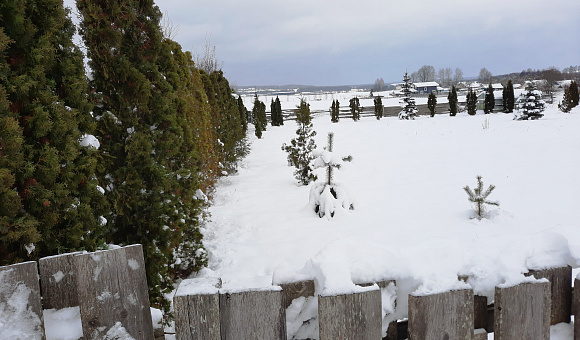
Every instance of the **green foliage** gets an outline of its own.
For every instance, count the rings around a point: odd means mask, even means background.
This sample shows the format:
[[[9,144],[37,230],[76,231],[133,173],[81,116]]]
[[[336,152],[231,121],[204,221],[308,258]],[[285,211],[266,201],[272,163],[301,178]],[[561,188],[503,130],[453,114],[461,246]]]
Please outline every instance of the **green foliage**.
[[[277,95],[275,102],[272,98],[271,109],[271,122],[272,126],[280,126],[284,124],[283,121],[283,115],[279,98]]]
[[[466,102],[467,111],[469,115],[474,115],[476,114],[477,100],[477,96],[475,92],[470,88],[467,95]]]
[[[489,85],[485,95],[484,102],[484,114],[488,114],[492,112],[495,106],[495,102],[494,91],[491,83]]]
[[[450,108],[450,116],[456,116],[458,109],[457,104],[458,106],[457,92],[455,86],[452,86],[452,89],[448,96],[448,100]]]
[[[338,100],[333,100],[331,108],[331,122],[336,123],[340,122],[339,121],[340,108],[340,104]]]
[[[294,173],[295,177],[300,184],[307,185],[311,182],[316,180],[317,176],[313,174],[312,162],[315,158],[312,153],[316,146],[314,139],[316,133],[313,129],[309,104],[302,98],[298,107],[296,122],[298,125],[298,129],[296,131],[297,137],[291,140],[290,145],[283,144],[282,149],[288,153],[288,158],[289,164],[293,165],[296,169]]]
[[[35,1],[7,0],[0,3],[0,55],[0,126],[0,176],[2,183],[0,187],[2,206],[0,210],[0,265],[76,250],[94,250],[106,232],[99,217],[106,209],[104,198],[98,189],[94,175],[96,151],[92,148],[80,146],[79,140],[94,127],[90,113],[91,107],[86,98],[87,86],[81,53],[72,42],[74,26],[59,0],[41,0]]]
[[[431,92],[428,98],[427,105],[430,112],[430,116],[433,117],[434,117],[435,113],[435,109],[437,104],[437,99],[435,93]]]
[[[518,100],[518,107],[520,115],[515,117],[519,120],[526,120],[530,119],[534,120],[543,117],[542,113],[545,109],[545,104],[543,100],[541,100],[541,92],[537,90],[534,83],[530,83],[525,92],[521,94]]]
[[[360,120],[360,115],[361,109],[360,102],[358,98],[359,97],[354,97],[350,99],[349,104],[350,110],[352,117],[353,120],[356,121]]]
[[[415,99],[411,97],[413,84],[410,78],[406,72],[403,78],[404,83],[401,86],[401,92],[403,93],[403,97],[401,103],[403,106],[403,110],[399,114],[399,119],[403,119],[407,120],[411,119],[414,120],[417,115],[418,111],[416,104]]]
[[[376,119],[379,120],[383,117],[384,108],[382,102],[382,100],[380,96],[378,96],[374,98],[374,111]]]
[[[240,119],[241,121],[244,134],[246,133],[248,125],[248,114],[242,99],[241,96],[238,95],[237,101],[239,113],[240,113]]]
[[[578,105],[579,99],[578,86],[576,82],[572,80],[570,86],[566,87],[564,91],[564,95],[561,103],[558,104],[559,109],[563,112],[570,112],[572,108],[576,107]]]
[[[492,192],[495,188],[495,185],[490,185],[485,191],[483,187],[482,176],[477,175],[477,187],[472,190],[468,185],[463,188],[467,195],[470,202],[474,203],[474,207],[477,214],[477,218],[480,219],[485,217],[485,204],[490,205],[499,206],[499,202],[486,200],[487,198]]]
[[[255,133],[258,138],[261,138],[262,132],[266,130],[267,122],[266,111],[266,107],[264,103],[259,100],[256,93],[255,97],[252,111],[252,115],[254,119]]]
[[[210,107],[212,128],[216,137],[214,148],[218,151],[219,159],[227,171],[234,171],[239,158],[245,154],[246,145],[244,140],[245,136],[245,132],[243,128],[244,122],[241,118],[238,101],[234,98],[233,93],[228,81],[224,76],[221,70],[215,71],[208,75],[204,71],[200,70],[201,75],[206,94],[207,94]],[[265,106],[263,106],[263,117],[265,122]],[[265,131],[265,124],[263,128]]]
[[[515,105],[515,98],[513,84],[511,78],[503,89],[502,94],[502,98],[504,110],[505,113],[509,113],[513,112]]]

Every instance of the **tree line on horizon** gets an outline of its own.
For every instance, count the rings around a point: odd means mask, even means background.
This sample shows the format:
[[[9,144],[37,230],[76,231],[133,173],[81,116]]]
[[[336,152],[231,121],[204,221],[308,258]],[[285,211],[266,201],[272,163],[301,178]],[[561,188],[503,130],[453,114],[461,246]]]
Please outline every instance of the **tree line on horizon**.
[[[247,128],[246,111],[235,97],[228,81],[220,69],[209,73],[198,68],[191,54],[163,33],[160,9],[150,0],[106,1],[80,0],[76,2],[80,16],[80,27],[75,27],[61,0],[5,0],[0,3],[0,166],[0,266],[73,251],[105,249],[108,244],[125,245],[139,243],[143,245],[151,305],[169,311],[169,302],[162,295],[172,290],[174,280],[199,270],[207,264],[207,253],[203,247],[200,226],[204,218],[204,207],[218,177],[235,170],[237,160],[248,152],[245,137]],[[84,42],[91,80],[86,76],[82,50],[72,42],[77,28]]]

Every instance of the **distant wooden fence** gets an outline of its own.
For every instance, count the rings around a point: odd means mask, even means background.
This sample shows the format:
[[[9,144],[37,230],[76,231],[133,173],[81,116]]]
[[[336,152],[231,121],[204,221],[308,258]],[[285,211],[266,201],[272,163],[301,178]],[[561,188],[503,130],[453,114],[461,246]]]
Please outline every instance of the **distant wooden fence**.
[[[79,306],[84,340],[101,339],[121,339],[150,340],[154,338],[145,272],[145,266],[141,244],[116,249],[86,253],[73,253],[39,259],[39,263],[29,262],[0,267],[0,339],[26,339],[45,340],[42,309],[59,309]]]
[[[314,280],[274,285],[266,289],[237,291],[223,288],[220,279],[190,279],[181,281],[174,297],[176,339],[238,340],[247,339],[289,339],[306,340],[297,336],[288,337],[286,311],[298,299],[316,299],[317,312],[304,323],[316,322],[317,336],[320,340],[372,339],[395,340],[402,339],[419,340],[462,339],[485,340],[488,333],[494,332],[494,338],[499,340],[522,339],[549,339],[549,327],[560,322],[569,322],[574,306],[580,306],[580,294],[573,294],[571,267],[532,270],[527,274],[537,279],[516,286],[496,286],[494,304],[488,305],[486,297],[474,295],[471,289],[456,290],[438,294],[399,296],[408,299],[408,320],[398,320],[382,315],[382,295],[397,284],[394,280],[362,284],[358,293],[335,295],[317,295]],[[140,245],[90,253],[75,253],[41,259],[38,263],[28,262],[0,268],[0,339],[45,339],[42,309],[79,306],[83,330],[83,339],[154,339],[148,300],[142,249]],[[580,321],[574,327],[574,339],[580,340]],[[576,280],[576,286],[580,288],[580,281]]]

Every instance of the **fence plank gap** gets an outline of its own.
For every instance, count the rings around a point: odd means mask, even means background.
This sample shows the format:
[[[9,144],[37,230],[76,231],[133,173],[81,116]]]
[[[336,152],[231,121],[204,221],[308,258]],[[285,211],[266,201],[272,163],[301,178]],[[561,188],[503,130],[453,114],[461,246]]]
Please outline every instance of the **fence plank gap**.
[[[31,261],[12,265],[0,267],[0,318],[0,334],[3,339],[34,339],[45,340],[45,335],[39,281],[37,262]]]

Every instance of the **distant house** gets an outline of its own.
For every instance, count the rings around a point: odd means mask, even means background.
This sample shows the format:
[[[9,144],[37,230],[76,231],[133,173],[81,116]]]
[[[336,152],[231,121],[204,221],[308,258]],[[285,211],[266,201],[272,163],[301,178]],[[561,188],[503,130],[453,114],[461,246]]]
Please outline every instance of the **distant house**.
[[[493,111],[503,111],[503,85],[498,83],[496,84],[491,84],[494,92],[494,97],[495,105]],[[483,91],[478,94],[477,99],[477,110],[483,110],[485,105],[485,96],[487,92],[487,86]]]
[[[417,82],[419,83],[414,83],[415,88],[417,92],[415,93],[420,94],[429,94],[433,92],[438,94],[439,84],[436,82]]]

